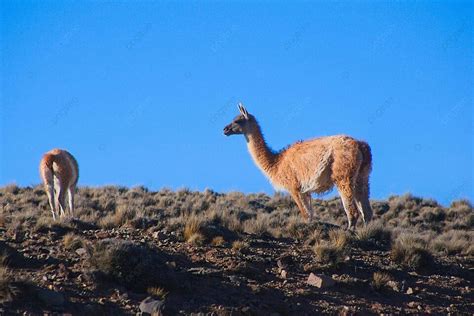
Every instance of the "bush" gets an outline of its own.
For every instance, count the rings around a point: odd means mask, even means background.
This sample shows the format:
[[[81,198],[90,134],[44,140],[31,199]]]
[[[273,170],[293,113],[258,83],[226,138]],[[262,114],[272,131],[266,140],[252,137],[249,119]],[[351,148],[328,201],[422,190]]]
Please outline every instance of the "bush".
[[[9,302],[13,301],[15,297],[19,294],[19,290],[17,286],[16,286],[12,277],[10,273],[5,266],[0,266],[0,304],[8,303]]]
[[[343,230],[330,230],[329,233],[329,240],[323,240],[318,243],[314,246],[314,250],[316,257],[317,261],[328,266],[335,267],[344,262],[346,256],[348,251],[348,239],[347,232]]]
[[[384,228],[381,223],[372,222],[367,225],[357,230],[355,237],[355,242],[363,248],[380,247],[386,247],[390,246],[391,242],[391,235],[392,235],[390,230]]]
[[[119,283],[130,289],[138,291],[144,292],[149,288],[159,285],[166,288],[174,285],[174,280],[172,272],[165,264],[167,260],[166,256],[147,246],[141,245],[126,241],[108,239],[96,244],[89,260],[94,273],[99,276],[99,280],[105,280]]]
[[[420,239],[410,235],[401,235],[397,240],[394,245],[391,251],[391,257],[394,262],[406,268],[416,271],[425,271],[433,267],[434,263],[434,259],[432,255],[428,250],[424,241]]]
[[[472,232],[468,232],[456,230],[452,230],[437,236],[434,239],[430,244],[432,249],[437,252],[447,255],[454,255],[458,254],[465,255],[473,255],[473,246],[472,248],[474,234]]]

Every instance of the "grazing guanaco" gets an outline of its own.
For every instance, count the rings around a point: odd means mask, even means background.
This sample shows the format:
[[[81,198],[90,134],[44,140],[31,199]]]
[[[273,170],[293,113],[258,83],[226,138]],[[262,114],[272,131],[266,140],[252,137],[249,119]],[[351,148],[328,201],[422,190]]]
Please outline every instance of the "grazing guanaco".
[[[70,215],[73,216],[74,212],[74,198],[75,188],[77,184],[79,175],[79,170],[77,161],[70,153],[65,150],[58,149],[54,149],[44,154],[44,155],[40,163],[40,174],[48,197],[54,221],[56,220],[56,216],[66,216],[65,208],[66,209],[65,197],[67,192],[69,199],[69,207]]]
[[[348,220],[348,229],[354,229],[360,213],[366,225],[371,219],[373,214],[369,200],[369,177],[372,167],[372,159],[370,146],[365,142],[343,135],[322,137],[296,143],[279,152],[272,151],[268,146],[264,138],[257,120],[239,103],[240,114],[228,125],[224,129],[224,135],[244,134],[247,143],[248,149],[254,161],[277,190],[285,190],[289,192],[295,201],[302,215],[310,221],[313,217],[313,211],[311,203],[311,194],[316,193],[320,194],[331,190],[335,185],[339,192]]]

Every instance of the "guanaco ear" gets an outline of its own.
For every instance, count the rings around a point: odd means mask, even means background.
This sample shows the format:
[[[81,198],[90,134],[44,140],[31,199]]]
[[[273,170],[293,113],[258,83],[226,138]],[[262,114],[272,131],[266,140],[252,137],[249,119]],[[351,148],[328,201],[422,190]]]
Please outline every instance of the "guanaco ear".
[[[239,102],[238,106],[240,113],[246,118],[244,119],[248,119],[248,112],[245,108],[241,102]]]

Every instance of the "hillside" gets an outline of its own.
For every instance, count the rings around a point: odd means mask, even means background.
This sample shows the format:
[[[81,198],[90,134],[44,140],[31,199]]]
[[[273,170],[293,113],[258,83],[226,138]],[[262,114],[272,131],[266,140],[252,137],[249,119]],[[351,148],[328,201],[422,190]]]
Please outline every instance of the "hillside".
[[[454,201],[447,209],[435,201],[407,195],[390,197],[385,201],[372,201],[374,220],[367,228],[360,225],[355,233],[344,231],[346,219],[340,199],[314,200],[315,223],[305,224],[291,199],[284,195],[253,194],[180,191],[162,190],[154,193],[142,187],[129,189],[123,187],[79,188],[77,196],[75,219],[53,222],[45,193],[41,186],[22,188],[12,185],[0,189],[0,314],[32,314],[37,315],[57,313],[98,315],[107,314],[137,314],[140,310],[140,303],[148,297],[164,315],[184,314],[235,315],[388,314],[471,314],[474,309],[472,286],[474,267],[474,211],[469,201]]]

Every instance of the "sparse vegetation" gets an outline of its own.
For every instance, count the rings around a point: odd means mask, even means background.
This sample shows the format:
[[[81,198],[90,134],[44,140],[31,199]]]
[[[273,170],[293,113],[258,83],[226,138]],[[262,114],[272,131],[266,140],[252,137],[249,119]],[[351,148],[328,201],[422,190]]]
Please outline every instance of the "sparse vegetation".
[[[467,311],[470,307],[465,304],[474,251],[473,212],[471,204],[464,200],[456,201],[446,208],[431,200],[408,195],[391,197],[386,201],[371,201],[375,219],[367,227],[359,226],[355,233],[345,232],[346,221],[341,201],[337,198],[313,201],[315,221],[309,224],[302,219],[293,201],[286,195],[244,194],[237,192],[222,194],[209,190],[198,192],[185,189],[176,192],[166,189],[154,192],[142,187],[128,189],[123,187],[79,188],[76,197],[76,219],[52,221],[47,199],[42,187],[26,188],[11,186],[0,188],[0,261],[9,266],[2,273],[0,293],[5,300],[2,308],[20,313],[43,309],[44,305],[35,303],[35,294],[24,296],[18,275],[34,282],[31,291],[66,298],[64,307],[57,310],[67,312],[79,307],[83,314],[95,314],[85,307],[92,299],[102,308],[94,313],[135,314],[141,299],[149,295],[160,300],[170,301],[168,314],[203,312],[218,312],[206,301],[208,292],[230,313],[235,306],[232,300],[241,300],[259,292],[259,300],[251,302],[250,313],[263,314],[269,310],[282,314],[338,313],[340,306],[312,294],[305,284],[308,272],[330,274],[345,287],[344,292],[335,287],[330,294],[340,300],[359,305],[362,313],[381,313],[371,309],[367,296],[359,296],[360,291],[384,291],[383,311],[394,314],[401,313],[400,300],[406,305],[411,296],[398,297],[394,306],[390,298],[409,286],[432,308],[430,312],[443,314],[454,301],[457,307],[450,307],[452,313]],[[281,293],[292,292],[291,296],[285,296],[289,304],[283,308],[276,303],[283,301]],[[437,295],[432,283],[443,285],[443,295]],[[429,272],[422,277],[410,271]],[[185,296],[188,304],[180,304]],[[326,304],[327,310],[316,307]],[[24,305],[14,305],[21,300]]]

